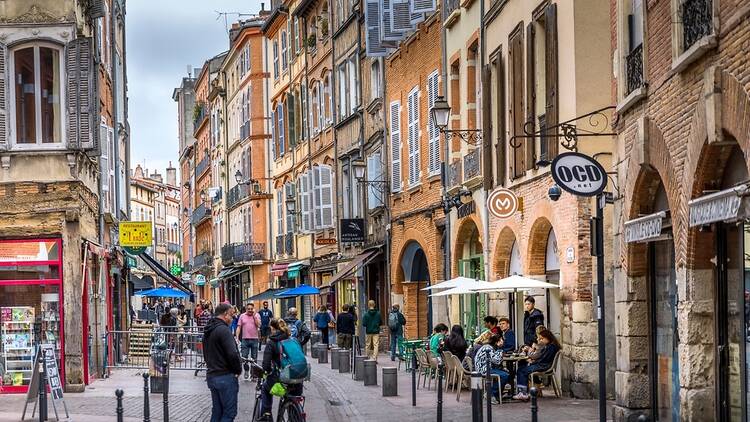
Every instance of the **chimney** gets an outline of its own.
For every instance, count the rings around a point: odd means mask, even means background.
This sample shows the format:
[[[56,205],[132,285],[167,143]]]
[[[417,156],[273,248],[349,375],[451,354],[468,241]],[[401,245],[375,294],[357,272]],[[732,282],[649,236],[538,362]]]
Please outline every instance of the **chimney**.
[[[167,185],[173,186],[177,186],[176,172],[176,168],[173,167],[171,162],[170,160],[168,168],[166,170],[166,181]]]
[[[159,183],[163,183],[162,175],[159,173],[155,171],[155,172],[151,174],[149,178],[152,180],[156,181]]]
[[[265,9],[265,3],[262,2],[261,5],[261,9],[258,14],[258,16],[262,18],[265,17],[269,16],[271,13],[271,11]]]
[[[142,168],[140,164],[138,164],[135,169],[134,176],[136,178],[143,178],[144,176],[143,168]]]

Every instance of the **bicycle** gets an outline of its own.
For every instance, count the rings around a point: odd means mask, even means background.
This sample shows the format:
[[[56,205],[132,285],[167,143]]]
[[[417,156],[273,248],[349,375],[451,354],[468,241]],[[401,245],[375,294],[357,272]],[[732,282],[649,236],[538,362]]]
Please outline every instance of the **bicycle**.
[[[298,396],[285,394],[280,400],[278,408],[276,422],[302,422],[306,421],[306,415],[304,411],[305,397],[302,395]],[[255,395],[255,402],[253,410],[252,422],[257,422],[261,415],[261,390],[263,385],[263,381],[268,375],[261,366],[256,363],[252,358],[242,358],[243,363],[250,364],[252,376],[257,379]]]

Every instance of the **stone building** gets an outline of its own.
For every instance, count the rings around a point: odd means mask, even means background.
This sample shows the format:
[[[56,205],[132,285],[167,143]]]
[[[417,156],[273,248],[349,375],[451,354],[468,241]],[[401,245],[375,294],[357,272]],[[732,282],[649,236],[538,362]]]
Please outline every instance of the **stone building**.
[[[53,344],[66,391],[82,391],[92,378],[99,377],[106,352],[102,339],[107,328],[127,326],[128,314],[121,302],[127,273],[121,250],[116,247],[118,222],[128,219],[128,135],[124,37],[125,10],[123,1],[7,1],[0,3],[0,197],[0,283],[0,362],[0,386],[3,392],[25,392],[30,382],[33,349],[42,343]]]
[[[620,197],[617,203],[615,221],[616,274],[615,283],[617,354],[615,420],[633,420],[644,412],[653,420],[720,421],[747,421],[750,383],[748,335],[750,324],[750,290],[747,253],[747,188],[750,145],[748,122],[750,74],[746,71],[750,38],[749,9],[737,2],[704,1],[620,1],[611,2],[612,47],[615,77],[611,90],[618,109],[614,127],[619,134],[615,158]]]

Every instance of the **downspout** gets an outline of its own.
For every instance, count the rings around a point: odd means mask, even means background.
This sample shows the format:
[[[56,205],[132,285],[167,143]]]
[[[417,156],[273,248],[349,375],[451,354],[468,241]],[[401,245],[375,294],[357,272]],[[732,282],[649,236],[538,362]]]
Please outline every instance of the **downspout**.
[[[130,182],[130,161],[131,155],[129,134],[130,129],[128,121],[128,100],[127,95],[124,95],[123,104],[124,135],[126,148],[125,165],[126,170],[125,172],[126,214],[126,220],[130,220],[130,203],[131,199]],[[124,1],[121,5],[123,23],[122,32],[122,41],[123,47],[122,56],[123,67],[122,71],[123,79],[123,90],[125,94],[127,91],[127,49],[126,45],[127,41],[125,20],[126,14],[126,7]],[[129,311],[127,315],[131,315]]]
[[[485,7],[485,0],[480,0],[480,40],[479,44],[480,52],[480,80],[483,85],[481,89],[482,95],[482,117],[483,159],[483,195],[481,195],[482,207],[484,215],[483,228],[483,241],[484,279],[489,282],[490,276],[490,246],[489,211],[487,198],[492,188],[491,143],[491,126],[490,113],[484,113],[488,104],[489,96],[484,94],[490,92],[489,85],[490,80],[488,76],[490,69],[486,69],[485,48],[485,25],[484,21]],[[485,303],[487,307],[486,312],[489,310],[489,302],[488,297],[485,293]]]
[[[357,11],[356,23],[357,21],[357,42],[356,53],[359,74],[354,76],[360,79],[358,96],[360,102],[358,114],[360,123],[359,134],[360,141],[359,144],[360,155],[359,159],[366,163],[364,147],[364,112],[363,83],[361,79],[362,71],[362,62],[361,58],[362,50],[362,33],[361,26],[362,13],[360,7]],[[363,182],[362,186],[358,186],[357,192],[361,195],[361,203],[359,208],[364,222],[367,222],[367,184]],[[368,273],[364,266],[359,269],[362,271],[362,281],[361,286],[366,296],[367,286],[369,283]],[[349,176],[353,176],[354,171],[351,165],[351,157],[349,157]],[[359,315],[364,315],[364,303],[361,303],[362,311]],[[377,306],[383,309],[383,303],[378,303]],[[379,297],[375,297],[376,303],[379,302]]]
[[[382,137],[383,135],[381,154],[384,170],[381,177],[388,183],[383,184],[382,201],[384,206],[386,227],[385,240],[385,245],[386,279],[389,283],[386,283],[387,295],[390,301],[389,305],[393,303],[392,292],[392,283],[391,254],[392,250],[391,235],[392,231],[391,226],[391,220],[390,197],[391,184],[389,179],[390,155],[388,152],[388,134],[386,121],[388,121],[386,96],[387,88],[387,78],[385,78],[385,66],[386,62],[385,58],[379,58],[381,65],[381,90],[383,122]]]
[[[113,213],[116,221],[119,221],[121,205],[120,202],[120,174],[121,170],[119,154],[120,145],[119,136],[118,105],[117,62],[115,28],[115,23],[117,19],[119,2],[116,0],[113,3],[113,12],[109,30],[111,42],[110,44],[111,48],[110,55],[114,62],[112,68],[112,91],[113,129],[113,141],[114,151],[110,152],[113,156],[115,173],[114,182],[114,200],[115,208]],[[115,290],[117,293],[117,300],[112,302],[118,308],[110,310],[117,317],[115,320],[115,326],[110,328],[118,330],[121,329],[120,322],[122,318],[121,311],[122,307],[120,303],[121,295],[120,289],[122,271],[119,275],[115,277]],[[130,306],[128,302],[127,306]]]
[[[272,191],[273,181],[271,177],[271,167],[273,163],[273,158],[269,147],[267,146],[275,142],[272,135],[269,143],[267,142],[264,150],[266,157],[265,174],[266,192],[271,193]],[[267,230],[268,252],[269,261],[273,255],[274,245],[273,231],[271,228],[273,223],[272,208],[273,204],[269,204],[269,200],[266,198],[266,202],[267,221],[266,225],[270,230]],[[264,129],[264,136],[273,132],[268,130],[270,127],[268,124],[268,118],[269,112],[268,108],[269,104],[269,78],[265,76],[264,81],[264,92],[263,111],[264,120],[265,124]],[[263,54],[263,68],[264,74],[268,74],[268,40],[264,34],[262,46]],[[269,288],[273,287],[273,282],[274,276],[271,276],[271,280],[269,280]],[[273,125],[274,121],[269,123]]]
[[[305,107],[310,108],[308,91],[309,83],[309,68],[308,66],[309,60],[307,44],[307,16],[303,18],[304,25],[302,29],[304,35],[302,39],[305,63],[304,70],[304,89],[300,88],[300,109],[301,111],[300,120],[307,123],[303,126],[301,123],[301,132],[305,137],[308,144],[308,152],[307,156],[308,164],[308,171],[312,171],[312,146],[311,137],[308,129],[310,122],[308,121],[309,115],[306,114],[307,110],[302,109],[302,100],[303,94],[305,99],[304,103]],[[311,248],[310,252],[311,258],[311,264],[314,260],[315,256],[315,244],[313,238],[315,234],[311,234]],[[303,115],[307,116],[303,120]],[[312,221],[314,222],[314,217],[312,217]],[[308,198],[308,205],[310,202]]]
[[[221,73],[223,92],[219,90],[219,96],[222,100],[222,105],[221,109],[222,115],[220,120],[215,123],[220,124],[223,120],[223,140],[222,145],[224,149],[224,169],[223,173],[225,174],[223,186],[223,191],[222,196],[225,198],[229,191],[229,179],[228,164],[227,160],[229,152],[228,149],[228,124],[226,124],[228,115],[227,104],[227,83],[226,72],[222,70]],[[225,219],[225,244],[231,244],[229,225],[230,219],[230,212],[226,202],[222,197],[224,203]],[[222,254],[220,250],[218,254]]]

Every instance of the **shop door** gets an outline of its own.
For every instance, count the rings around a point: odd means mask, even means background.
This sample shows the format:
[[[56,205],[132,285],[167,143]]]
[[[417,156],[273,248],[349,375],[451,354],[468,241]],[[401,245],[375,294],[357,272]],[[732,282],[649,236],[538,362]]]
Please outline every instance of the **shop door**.
[[[677,317],[676,311],[677,301],[677,286],[676,282],[674,248],[670,239],[649,243],[650,266],[650,285],[649,296],[651,332],[651,383],[653,407],[656,421],[666,421],[679,422],[680,418],[679,389],[679,363],[677,353],[678,346]]]
[[[477,316],[478,314],[485,315],[487,307],[486,302],[486,294],[465,294],[459,296],[459,309],[461,317],[461,323],[466,333],[473,337],[479,335],[480,329]],[[483,279],[483,261],[481,256],[462,260],[459,260],[459,275],[462,276],[475,279]]]
[[[750,272],[750,261],[744,249],[750,245],[750,239],[746,227],[750,228],[747,223],[738,225],[719,223],[717,227],[717,253],[718,261],[716,283],[716,339],[718,403],[719,421],[747,421],[747,370],[748,311],[748,283],[746,279]]]

